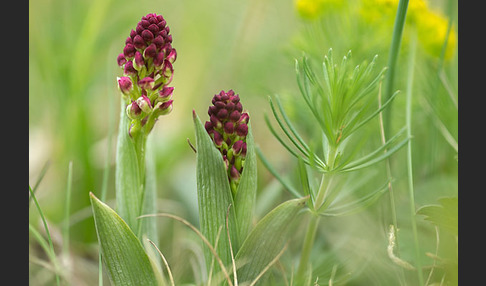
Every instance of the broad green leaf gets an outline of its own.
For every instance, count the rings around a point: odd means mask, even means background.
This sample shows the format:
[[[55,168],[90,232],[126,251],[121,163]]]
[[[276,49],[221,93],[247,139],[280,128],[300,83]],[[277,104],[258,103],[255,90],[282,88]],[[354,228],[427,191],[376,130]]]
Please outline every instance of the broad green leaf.
[[[96,230],[103,260],[111,281],[115,285],[158,285],[156,277],[150,261],[141,243],[126,223],[115,211],[95,197],[93,193],[90,193],[90,198]]]
[[[238,231],[239,237],[238,241],[243,241],[251,230],[256,198],[257,186],[257,166],[255,149],[251,126],[251,124],[248,124],[248,134],[246,139],[247,147],[247,154],[244,163],[244,167],[242,172],[234,201],[235,201],[235,206],[236,216],[238,223]]]
[[[196,156],[196,177],[199,215],[200,229],[202,233],[214,247],[216,241],[219,228],[223,227],[222,235],[220,235],[218,245],[216,250],[224,265],[231,265],[231,256],[228,238],[226,234],[226,218],[229,206],[230,207],[228,220],[229,232],[233,249],[236,253],[239,245],[238,240],[237,223],[234,203],[225,167],[221,153],[217,149],[214,144],[197,115],[193,111],[193,116],[196,134],[196,147],[197,151]],[[206,246],[205,249],[206,266],[211,266],[212,254]],[[213,269],[216,274],[220,269]],[[220,268],[216,264],[215,267]]]
[[[120,118],[119,130],[116,153],[116,167],[115,176],[116,198],[116,208],[117,212],[135,232],[138,228],[138,222],[136,219],[140,214],[142,186],[142,178],[140,177],[139,162],[134,141],[129,137],[128,132],[130,121],[126,115],[123,100],[121,109]]]
[[[239,283],[248,282],[252,282],[260,273],[275,257],[282,249],[287,239],[286,235],[292,222],[297,216],[298,212],[303,209],[308,198],[304,197],[287,201],[281,204],[272,210],[260,220],[243,243],[235,258],[237,263],[237,277]]]
[[[424,215],[425,219],[442,228],[448,231],[454,235],[458,235],[458,197],[448,197],[439,199],[439,205],[427,205],[422,207],[417,210],[417,214]]]

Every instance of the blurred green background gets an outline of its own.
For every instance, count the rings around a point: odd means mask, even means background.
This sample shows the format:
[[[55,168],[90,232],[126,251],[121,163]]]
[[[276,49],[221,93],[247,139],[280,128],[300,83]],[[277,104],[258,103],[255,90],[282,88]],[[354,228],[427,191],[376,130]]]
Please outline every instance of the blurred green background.
[[[244,108],[249,111],[255,142],[280,173],[296,181],[296,161],[270,133],[263,119],[263,114],[270,111],[268,96],[279,94],[291,117],[303,134],[312,134],[313,127],[302,102],[295,78],[294,59],[301,57],[302,51],[319,60],[331,47],[338,60],[351,49],[357,63],[379,54],[378,67],[384,67],[387,62],[395,12],[390,6],[393,1],[334,1],[250,0],[246,1],[206,0],[129,1],[91,0],[81,1],[39,0],[29,2],[29,184],[33,187],[42,176],[35,194],[48,221],[56,247],[62,244],[60,229],[65,220],[67,175],[69,162],[73,163],[73,182],[70,219],[70,248],[73,265],[77,265],[74,285],[92,285],[97,283],[98,260],[96,234],[91,214],[88,192],[99,195],[106,186],[108,205],[114,206],[114,178],[116,133],[118,129],[120,98],[115,79],[123,74],[116,62],[117,55],[122,52],[125,40],[143,15],[150,13],[162,14],[169,26],[178,55],[174,68],[174,108],[171,114],[160,118],[150,136],[152,141],[156,166],[159,211],[177,213],[197,225],[197,210],[195,172],[195,155],[186,141],[195,142],[192,118],[192,109],[205,121],[212,96],[220,91],[232,89],[239,94]],[[424,30],[422,38],[418,26],[419,45],[414,93],[414,151],[413,162],[417,207],[435,203],[440,196],[457,196],[457,152],[440,127],[442,123],[457,144],[457,109],[450,95],[457,96],[457,42],[455,33],[447,59],[439,59],[443,37],[431,45],[420,40],[440,33]],[[256,215],[260,217],[277,204],[290,197],[263,165],[258,161],[259,198]],[[400,152],[393,164],[398,212],[405,222],[403,228],[407,227],[407,206],[405,152]],[[171,259],[176,253],[171,248],[180,230],[171,224],[161,222],[162,249]],[[405,30],[396,78],[396,89],[404,89],[406,84],[408,25]],[[430,1],[429,5],[446,19],[457,12],[457,1]],[[405,117],[405,97],[401,96],[394,103],[393,130],[403,127]],[[30,276],[38,278],[36,285],[43,285],[42,267],[31,262]],[[29,221],[41,230],[38,212],[30,206]],[[433,239],[426,247],[434,250],[435,233],[426,228],[424,237]],[[32,242],[30,248],[32,255],[43,257],[42,250]],[[416,21],[432,22],[432,17],[418,15]],[[438,67],[442,68],[445,80],[441,82],[437,74]],[[326,227],[333,230],[341,223],[339,219]],[[457,16],[453,16],[454,28],[457,32]]]

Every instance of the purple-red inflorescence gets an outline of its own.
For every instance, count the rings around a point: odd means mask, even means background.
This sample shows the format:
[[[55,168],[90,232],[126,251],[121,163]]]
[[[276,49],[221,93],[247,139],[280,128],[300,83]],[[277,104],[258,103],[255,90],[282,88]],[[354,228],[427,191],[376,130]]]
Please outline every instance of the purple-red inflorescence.
[[[153,12],[141,18],[134,31],[132,29],[125,42],[125,46],[122,53],[118,55],[117,62],[124,72],[124,76],[118,78],[118,86],[124,97],[127,107],[127,114],[132,120],[129,132],[131,136],[142,128],[147,125],[146,132],[149,133],[157,117],[161,115],[168,114],[172,109],[172,93],[174,88],[168,86],[172,80],[174,70],[172,65],[176,59],[177,55],[176,49],[172,47],[172,36],[165,20],[162,15],[158,15]]]
[[[205,123],[205,128],[223,157],[232,191],[235,195],[242,172],[247,150],[246,137],[247,139],[249,117],[248,113],[244,111],[238,94],[235,94],[232,89],[227,92],[222,91],[214,96],[212,100],[212,105],[208,108],[208,113],[210,120]]]

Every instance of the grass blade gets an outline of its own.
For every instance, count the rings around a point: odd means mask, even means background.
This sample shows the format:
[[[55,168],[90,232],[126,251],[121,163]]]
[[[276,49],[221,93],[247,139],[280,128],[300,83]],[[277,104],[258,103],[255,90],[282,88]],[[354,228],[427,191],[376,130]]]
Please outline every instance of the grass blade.
[[[33,191],[29,185],[29,188],[30,194],[37,208],[45,229],[48,241],[51,254],[51,257],[56,257],[53,245],[52,240],[47,223],[47,222],[42,211]],[[56,281],[57,285],[60,285],[60,278],[56,271]],[[53,262],[57,270],[57,259]]]

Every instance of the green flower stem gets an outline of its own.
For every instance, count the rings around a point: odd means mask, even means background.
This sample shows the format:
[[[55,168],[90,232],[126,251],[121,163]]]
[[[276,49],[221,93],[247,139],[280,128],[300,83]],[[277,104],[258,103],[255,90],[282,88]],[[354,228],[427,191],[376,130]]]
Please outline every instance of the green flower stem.
[[[420,255],[420,251],[416,221],[416,216],[415,218],[416,210],[414,200],[413,175],[412,164],[412,141],[408,140],[407,159],[408,190],[409,195],[410,211],[410,219],[412,228],[416,259],[416,267],[418,270],[419,285],[424,285],[424,282],[422,266]],[[414,72],[415,60],[415,52],[417,47],[415,34],[410,43],[411,48],[410,49],[409,68],[408,72],[406,100],[406,115],[407,135],[410,139],[412,135],[411,131],[412,127],[412,93]]]
[[[390,50],[388,61],[388,67],[387,76],[385,80],[384,101],[385,102],[392,96],[393,92],[393,87],[397,61],[399,53],[406,16],[408,5],[409,0],[399,0],[394,26],[393,35]],[[385,135],[389,134],[390,129],[391,121],[390,117],[392,104],[391,103],[387,110],[384,111],[384,125]]]
[[[306,234],[303,245],[298,269],[297,274],[298,281],[302,281],[306,272],[308,268],[309,260],[311,251],[314,243],[318,225],[320,220],[320,216],[311,212],[311,218],[310,218]]]
[[[318,192],[317,197],[314,203],[314,208],[317,212],[312,212],[311,215],[308,226],[302,249],[299,265],[297,272],[297,279],[302,280],[309,266],[309,260],[311,251],[314,244],[316,234],[318,225],[320,220],[319,211],[323,211],[324,208],[321,207],[325,204],[327,205],[330,203],[325,201],[327,196],[329,192],[329,188],[332,180],[332,171],[334,167],[334,162],[336,157],[337,151],[337,146],[331,145],[329,149],[327,161],[328,163],[329,173],[323,174]]]

